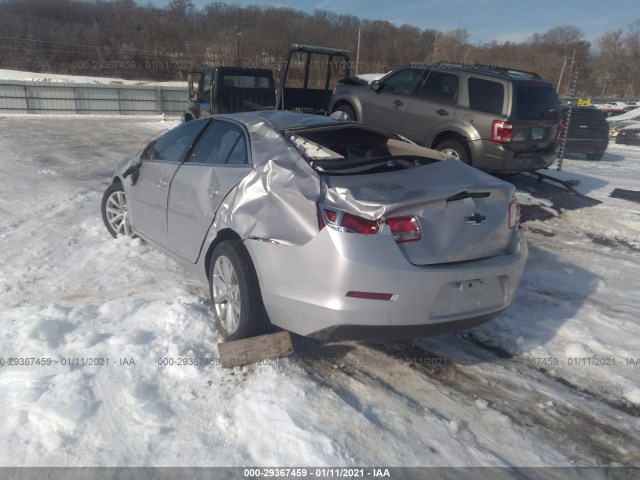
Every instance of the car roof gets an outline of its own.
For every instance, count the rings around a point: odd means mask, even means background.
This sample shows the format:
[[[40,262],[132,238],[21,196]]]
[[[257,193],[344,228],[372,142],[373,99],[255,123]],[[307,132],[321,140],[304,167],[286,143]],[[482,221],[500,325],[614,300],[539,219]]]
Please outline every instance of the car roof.
[[[512,68],[495,66],[482,64],[468,64],[452,62],[441,61],[434,63],[415,63],[403,66],[396,69],[411,67],[425,70],[444,71],[458,71],[488,76],[496,78],[508,79],[515,81],[526,81],[549,82],[543,79],[536,73],[520,70]]]
[[[287,111],[273,110],[256,111],[219,115],[216,115],[220,118],[228,118],[244,124],[247,126],[252,126],[267,122],[274,129],[280,131],[298,128],[303,128],[318,127],[332,125],[342,125],[348,123],[357,123],[348,121],[338,120],[325,116]]]

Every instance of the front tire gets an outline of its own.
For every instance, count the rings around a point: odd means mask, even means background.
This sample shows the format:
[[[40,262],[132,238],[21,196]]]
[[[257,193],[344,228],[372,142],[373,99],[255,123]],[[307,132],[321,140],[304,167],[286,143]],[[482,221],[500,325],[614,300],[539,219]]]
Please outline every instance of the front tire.
[[[341,112],[347,116],[347,120],[357,121],[357,117],[355,111],[350,105],[346,104],[342,104],[334,108],[333,113],[337,112]]]
[[[263,334],[267,329],[269,322],[262,300],[258,279],[249,253],[241,240],[229,240],[222,242],[215,247],[211,259],[209,273],[210,294],[213,310],[213,315],[218,329],[225,340],[231,341]]]
[[[456,140],[445,140],[437,145],[435,149],[444,153],[466,164],[471,164],[471,157],[465,145]]]
[[[127,236],[133,236],[130,226],[125,193],[122,184],[118,181],[114,181],[107,189],[104,193],[101,204],[102,217],[105,225],[110,234],[115,238],[120,234]]]

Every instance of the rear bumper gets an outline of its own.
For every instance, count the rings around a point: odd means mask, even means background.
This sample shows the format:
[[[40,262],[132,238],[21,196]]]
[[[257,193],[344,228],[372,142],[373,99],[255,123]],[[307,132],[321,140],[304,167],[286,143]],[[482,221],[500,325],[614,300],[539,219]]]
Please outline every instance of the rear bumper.
[[[640,132],[636,133],[623,133],[619,132],[615,139],[616,144],[635,145],[640,145]]]
[[[260,282],[264,304],[272,323],[301,335],[324,339],[342,338],[361,339],[383,338],[387,339],[431,335],[468,328],[492,319],[511,304],[526,261],[527,247],[523,232],[518,229],[508,253],[485,259],[434,266],[416,266],[409,263],[397,247],[391,236],[377,235],[367,236],[338,232],[326,227],[306,245],[294,247],[248,239],[245,243],[252,256]],[[394,294],[391,301],[345,297],[348,291]]]
[[[558,148],[556,143],[551,144],[546,148],[540,150],[525,152],[518,152],[500,144],[485,140],[469,141],[469,146],[472,152],[473,162],[473,166],[486,172],[495,173],[515,173],[527,171],[534,171],[548,167],[553,164],[557,157]]]
[[[604,138],[592,138],[578,139],[568,138],[565,140],[564,153],[592,153],[603,152],[607,149],[609,142],[609,137]]]

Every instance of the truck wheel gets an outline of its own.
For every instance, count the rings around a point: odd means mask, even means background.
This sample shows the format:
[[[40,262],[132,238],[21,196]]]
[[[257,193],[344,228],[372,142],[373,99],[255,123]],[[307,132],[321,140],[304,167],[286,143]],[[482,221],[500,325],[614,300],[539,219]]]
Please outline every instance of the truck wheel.
[[[458,141],[454,140],[445,140],[437,145],[435,149],[444,153],[466,164],[471,164],[471,159],[466,147]]]
[[[345,104],[343,104],[334,108],[333,113],[337,112],[341,112],[345,114],[348,118],[347,117],[348,120],[357,121],[357,117],[355,112],[353,108],[349,105]]]

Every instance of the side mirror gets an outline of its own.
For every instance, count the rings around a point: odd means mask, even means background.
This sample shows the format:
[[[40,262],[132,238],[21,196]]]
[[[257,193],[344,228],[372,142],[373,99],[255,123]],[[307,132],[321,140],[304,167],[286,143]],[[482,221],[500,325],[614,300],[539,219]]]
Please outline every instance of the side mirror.
[[[187,80],[188,84],[188,91],[189,99],[193,101],[196,100],[196,97],[194,89],[193,79],[191,74],[188,74]]]
[[[370,84],[370,88],[372,89],[377,93],[381,90],[383,85],[382,84],[380,81],[381,80],[373,80]]]

